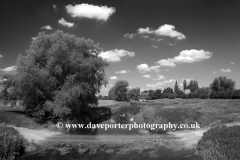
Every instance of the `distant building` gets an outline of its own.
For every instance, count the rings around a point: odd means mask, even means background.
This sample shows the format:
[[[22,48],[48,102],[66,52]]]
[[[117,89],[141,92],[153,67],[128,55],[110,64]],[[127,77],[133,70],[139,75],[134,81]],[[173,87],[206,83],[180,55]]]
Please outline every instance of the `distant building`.
[[[185,94],[189,94],[191,92],[190,89],[186,89],[184,92]]]
[[[143,92],[140,94],[139,101],[146,101],[149,97],[149,93],[147,92]]]

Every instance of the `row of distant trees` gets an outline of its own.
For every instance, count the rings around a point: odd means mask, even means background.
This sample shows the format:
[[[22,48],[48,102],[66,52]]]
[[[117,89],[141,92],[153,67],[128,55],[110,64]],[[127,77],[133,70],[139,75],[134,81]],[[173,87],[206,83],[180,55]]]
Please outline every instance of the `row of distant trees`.
[[[235,89],[235,84],[237,83],[231,79],[229,79],[224,76],[220,76],[220,77],[215,78],[213,82],[211,83],[209,87],[201,87],[201,89],[198,85],[198,82],[195,80],[191,80],[188,85],[186,80],[183,81],[183,90],[181,90],[178,86],[177,80],[176,82],[173,89],[169,87],[166,88],[162,91],[161,89],[151,90],[146,90],[141,93],[148,93],[148,98],[149,100],[166,98],[172,99],[179,98],[188,99],[192,98],[209,99],[207,98],[216,99],[240,99],[240,91],[239,89]],[[109,99],[113,100],[122,101],[139,100],[139,98],[141,98],[140,88],[130,88],[129,90],[129,82],[120,80],[116,82],[116,83],[109,91],[107,96],[103,96],[99,95],[97,99]],[[189,93],[184,92],[189,89]]]

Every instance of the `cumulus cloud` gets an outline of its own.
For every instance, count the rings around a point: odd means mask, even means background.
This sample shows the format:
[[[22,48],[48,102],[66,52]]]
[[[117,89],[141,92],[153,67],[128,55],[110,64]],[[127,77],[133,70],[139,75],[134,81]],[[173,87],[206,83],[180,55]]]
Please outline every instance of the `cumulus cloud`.
[[[153,78],[149,75],[144,75],[141,77],[148,78]]]
[[[161,66],[152,66],[150,67],[146,64],[141,64],[137,66],[137,69],[142,73],[154,71],[154,72],[158,72],[160,67]]]
[[[232,62],[230,63],[233,65],[236,63]]]
[[[200,61],[211,58],[212,57],[212,53],[207,51],[201,50],[192,49],[190,50],[185,50],[181,51],[179,55],[173,58],[163,59],[158,61],[157,63],[161,66],[164,66],[173,67],[177,65],[174,63],[191,63]]]
[[[231,70],[229,69],[222,69],[219,71],[224,72],[231,72]]]
[[[154,48],[160,48],[158,46],[154,45],[151,46]]]
[[[42,27],[41,28],[41,29],[52,30],[54,29],[49,25],[47,25]]]
[[[114,49],[116,50],[111,50],[103,52],[101,52],[99,56],[108,61],[114,62],[119,61],[121,61],[121,57],[127,56],[132,57],[136,56],[135,55],[135,53],[133,52],[127,51],[122,49],[118,50],[120,49]]]
[[[214,74],[218,72],[214,71],[213,71]]]
[[[72,5],[70,4],[66,6],[67,13],[71,15],[73,17],[94,19],[98,20],[107,21],[110,16],[117,11],[116,10],[114,7],[100,6],[88,4],[86,4],[82,3],[84,4],[80,4]]]
[[[112,76],[111,78],[110,76],[110,79],[115,80],[118,78],[116,76]]]
[[[17,67],[15,66],[11,66],[9,67],[5,67],[7,68],[0,69],[1,74],[2,73],[15,74],[17,69]]]
[[[161,26],[156,30],[155,29],[154,33],[160,36],[168,36],[173,38],[177,38],[179,40],[185,39],[186,38],[185,35],[184,35],[181,33],[175,30],[175,26],[167,24],[165,24]]]
[[[157,63],[161,66],[173,67],[176,66],[176,65],[173,60],[174,59],[169,58],[167,59],[163,59],[158,61]]]
[[[30,38],[33,40],[34,40],[37,38],[35,37]]]
[[[161,80],[166,78],[162,75],[156,75],[159,77],[156,79],[152,79],[155,80]]]
[[[133,34],[138,34],[140,35],[145,34],[146,37],[146,33],[148,35],[161,36],[165,36],[178,39],[178,40],[182,40],[186,38],[186,36],[182,33],[175,30],[175,26],[173,25],[167,24],[165,24],[159,27],[159,28],[155,30],[150,28],[151,27],[141,28],[140,28],[136,31],[138,32]],[[160,41],[162,40],[161,38]]]
[[[67,22],[64,18],[62,18],[57,22],[60,24],[69,28],[73,27],[74,25],[74,23]]]
[[[128,70],[120,70],[122,71],[117,71],[114,73],[123,74],[130,73],[130,71]]]

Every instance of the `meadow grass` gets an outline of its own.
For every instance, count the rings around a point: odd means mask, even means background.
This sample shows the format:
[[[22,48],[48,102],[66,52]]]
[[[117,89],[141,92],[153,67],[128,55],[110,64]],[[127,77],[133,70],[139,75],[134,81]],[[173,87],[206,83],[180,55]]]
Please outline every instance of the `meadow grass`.
[[[149,123],[168,123],[168,122],[180,124],[181,123],[186,123],[188,124],[198,122],[201,127],[210,127],[219,124],[229,123],[236,122],[240,122],[240,100],[215,100],[211,99],[207,100],[195,99],[188,100],[182,99],[176,99],[172,100],[166,99],[158,100],[151,101],[143,107],[143,116],[145,121]]]

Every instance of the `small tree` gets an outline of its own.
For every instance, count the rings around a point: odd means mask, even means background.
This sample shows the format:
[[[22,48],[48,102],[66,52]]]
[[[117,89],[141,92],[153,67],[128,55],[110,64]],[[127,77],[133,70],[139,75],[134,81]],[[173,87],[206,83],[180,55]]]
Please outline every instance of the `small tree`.
[[[169,87],[167,87],[167,88],[163,90],[162,98],[168,98],[170,94],[173,94],[173,89]]]
[[[183,90],[184,92],[187,88],[187,83],[185,79],[183,81]]]
[[[155,92],[156,96],[157,99],[161,98],[162,92],[162,90],[161,89],[157,89]]]
[[[140,96],[140,88],[131,88],[133,89],[129,89],[126,94],[127,95],[127,99],[128,101],[133,100],[138,101]]]
[[[174,92],[178,94],[179,90],[178,84],[176,80],[174,88]]]
[[[127,99],[127,94],[126,94],[128,90],[129,83],[126,81],[120,80],[116,82],[114,86],[110,89],[108,94],[111,99],[119,101],[126,101]]]
[[[173,93],[173,89],[169,87],[168,87],[162,91],[164,92],[162,93],[167,93],[168,94]]]

